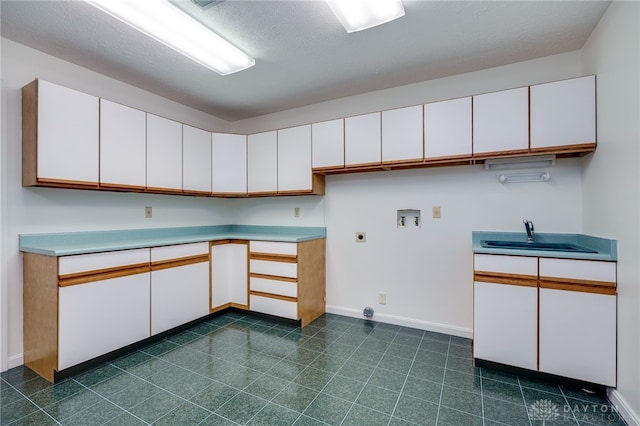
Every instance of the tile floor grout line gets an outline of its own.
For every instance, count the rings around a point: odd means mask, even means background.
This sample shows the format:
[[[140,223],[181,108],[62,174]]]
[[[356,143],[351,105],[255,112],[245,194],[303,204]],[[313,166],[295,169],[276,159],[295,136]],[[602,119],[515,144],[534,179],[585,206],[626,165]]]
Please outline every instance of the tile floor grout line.
[[[524,395],[524,392],[522,384],[521,384],[519,376],[516,376],[516,378],[520,392],[525,408],[525,409],[529,423],[530,426],[533,426],[533,422],[530,415],[530,411],[528,405],[527,406],[527,401]]]
[[[14,423],[27,417],[38,411],[43,412],[46,416],[52,419],[58,426],[63,424],[60,422],[43,409],[45,408],[34,402],[29,396],[18,389],[12,384],[8,382],[2,377],[1,381],[3,381],[15,391],[18,393],[25,399],[36,407],[37,411],[35,411],[19,418],[20,419],[16,419],[11,423]],[[40,391],[34,393],[34,395],[40,392]],[[0,412],[2,411],[0,408]]]
[[[451,337],[449,337],[447,352],[445,362],[442,382],[441,385],[441,390],[439,399],[437,412],[436,417],[436,426],[438,423],[439,417],[442,404],[442,399],[444,391],[444,388],[445,384],[444,384],[447,372],[447,367],[451,342]]]
[[[480,385],[481,404],[482,422],[483,426],[485,426],[485,420],[484,401],[483,386],[482,371],[483,370],[479,369]]]

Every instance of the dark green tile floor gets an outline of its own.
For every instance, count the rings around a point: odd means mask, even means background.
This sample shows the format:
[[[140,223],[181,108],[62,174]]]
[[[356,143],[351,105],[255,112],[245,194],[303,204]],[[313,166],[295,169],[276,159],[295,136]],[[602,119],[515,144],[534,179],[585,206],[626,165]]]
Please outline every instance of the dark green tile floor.
[[[431,332],[327,314],[303,329],[242,313],[232,312],[214,318],[81,374],[52,385],[26,368],[19,367],[0,374],[2,425],[213,425],[497,425],[625,425],[607,400],[575,389],[471,366],[471,340]]]

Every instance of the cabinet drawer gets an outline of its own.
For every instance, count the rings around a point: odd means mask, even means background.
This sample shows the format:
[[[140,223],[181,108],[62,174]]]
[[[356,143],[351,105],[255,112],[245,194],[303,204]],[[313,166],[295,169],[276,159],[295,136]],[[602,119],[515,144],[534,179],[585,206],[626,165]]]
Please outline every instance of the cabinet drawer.
[[[209,242],[203,242],[201,243],[196,243],[175,245],[151,248],[151,261],[155,262],[173,259],[202,255],[208,255],[209,251]]]
[[[295,263],[282,262],[262,260],[254,259],[250,259],[250,271],[251,273],[292,278],[297,278],[297,264]]]
[[[545,279],[556,278],[572,280],[577,280],[616,283],[616,262],[609,262],[586,260],[562,259],[540,258],[540,278]]]
[[[476,254],[474,257],[474,271],[492,272],[505,274],[522,275],[528,275],[537,278],[538,272],[538,259],[534,257],[496,255]]]
[[[281,242],[259,241],[250,241],[250,252],[255,253],[267,253],[272,254],[293,255],[293,256],[297,255],[297,243]]]
[[[250,295],[250,310],[253,311],[277,316],[296,320],[298,318],[297,313],[297,303],[280,299],[266,297],[255,295]]]
[[[255,291],[297,298],[297,282],[286,281],[255,277],[250,277],[250,290]]]
[[[64,256],[59,258],[59,275],[62,276],[71,274],[115,268],[125,266],[143,264],[148,264],[150,260],[149,248],[143,248],[141,249],[123,250],[119,251],[95,253],[70,256]]]

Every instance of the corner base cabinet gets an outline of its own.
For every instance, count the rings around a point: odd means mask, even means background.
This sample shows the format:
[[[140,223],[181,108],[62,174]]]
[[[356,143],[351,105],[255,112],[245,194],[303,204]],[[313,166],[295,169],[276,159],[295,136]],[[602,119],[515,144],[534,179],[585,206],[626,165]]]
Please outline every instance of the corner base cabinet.
[[[616,387],[616,261],[607,261],[482,254],[474,254],[474,325],[473,358],[479,360],[484,360],[611,387]]]

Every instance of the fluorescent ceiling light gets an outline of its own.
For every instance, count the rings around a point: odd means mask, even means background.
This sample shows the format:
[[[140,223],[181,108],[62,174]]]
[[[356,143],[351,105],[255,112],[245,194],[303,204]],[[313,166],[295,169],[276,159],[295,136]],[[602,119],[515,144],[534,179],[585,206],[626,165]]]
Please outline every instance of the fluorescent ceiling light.
[[[366,29],[389,22],[405,15],[404,7],[401,0],[327,0],[328,4],[340,22],[348,33],[354,32]]]
[[[507,170],[531,168],[548,167],[555,165],[555,155],[545,155],[543,156],[530,156],[496,159],[490,159],[485,161],[484,166],[485,170]]]
[[[501,174],[498,178],[500,183],[517,183],[540,182],[544,182],[550,179],[550,172],[540,172],[538,173],[521,173],[505,174]]]
[[[195,61],[208,68],[222,75],[226,75],[240,71],[255,65],[255,60],[188,15],[183,12],[165,0],[133,0],[129,1],[115,0],[85,0],[90,4]]]

